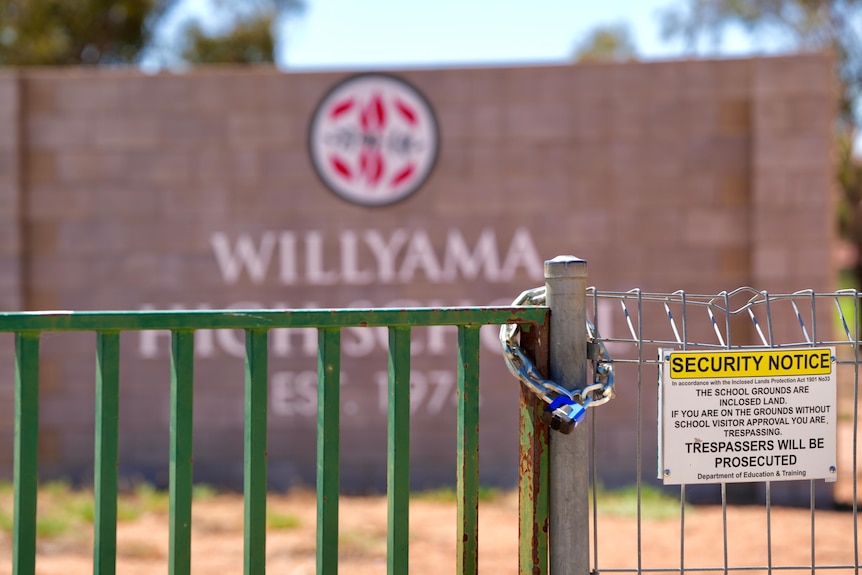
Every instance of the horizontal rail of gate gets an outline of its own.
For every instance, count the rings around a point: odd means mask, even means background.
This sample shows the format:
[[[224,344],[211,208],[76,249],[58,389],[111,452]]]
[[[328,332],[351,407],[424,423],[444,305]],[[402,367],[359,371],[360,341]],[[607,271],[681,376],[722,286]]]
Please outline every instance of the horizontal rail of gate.
[[[710,295],[684,292],[606,291],[587,288],[586,310],[614,359],[617,379],[617,398],[611,408],[592,410],[587,424],[590,448],[591,517],[579,517],[580,525],[590,524],[589,572],[665,572],[741,572],[772,573],[778,571],[860,573],[858,493],[860,331],[862,294],[852,289],[823,294],[807,290],[791,293],[773,293],[745,288]],[[657,465],[659,412],[661,405],[655,394],[662,360],[658,350],[704,351],[834,347],[838,387],[838,429],[843,430],[838,447],[838,482],[809,479],[785,481],[751,479],[751,483],[661,486]],[[637,530],[623,533],[604,521],[597,485],[611,483],[637,486]],[[646,514],[643,494],[648,489],[659,489],[678,497],[678,511],[661,530]],[[690,502],[698,499],[706,503],[720,503],[720,512],[705,539],[693,522],[704,512]],[[609,461],[622,456],[604,457],[606,449],[625,450],[629,458],[625,469],[612,469]],[[844,527],[838,532],[821,532],[826,514]],[[798,511],[793,524],[777,513],[777,506]],[[756,525],[743,523],[752,519],[743,510],[756,515]],[[750,561],[751,548],[756,548],[759,561]],[[793,535],[793,549],[788,549],[788,533]],[[742,544],[735,531],[748,534]],[[742,560],[743,547],[750,548]]]
[[[94,573],[115,573],[118,478],[118,438],[121,332],[167,329],[171,334],[170,374],[169,571],[173,574],[190,573],[191,557],[193,350],[196,329],[237,329],[245,331],[244,468],[244,573],[265,573],[267,458],[267,411],[268,331],[279,328],[316,328],[318,332],[317,493],[317,573],[336,574],[338,558],[339,438],[341,330],[348,327],[388,327],[387,496],[388,500],[387,569],[390,574],[408,573],[408,524],[410,413],[410,347],[412,326],[456,326],[458,331],[457,456],[457,573],[462,574],[478,572],[478,509],[479,487],[478,435],[479,413],[479,329],[485,324],[525,323],[535,353],[536,342],[547,336],[547,307],[454,307],[450,308],[71,312],[64,311],[0,313],[0,332],[15,333],[15,394],[13,574],[31,574],[36,572],[36,521],[38,482],[39,388],[40,335],[48,332],[77,331],[96,332],[96,398],[94,485]],[[522,393],[521,474],[521,570],[543,572],[547,543],[545,491],[547,455],[541,446],[548,430],[536,429],[535,400]]]

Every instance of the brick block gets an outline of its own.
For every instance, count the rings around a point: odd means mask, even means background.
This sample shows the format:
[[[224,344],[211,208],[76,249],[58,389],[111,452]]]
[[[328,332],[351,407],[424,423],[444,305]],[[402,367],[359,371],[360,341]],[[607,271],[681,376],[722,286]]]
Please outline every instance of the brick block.
[[[56,150],[73,148],[79,146],[87,147],[93,145],[93,120],[82,116],[35,116],[28,119],[25,128],[28,146],[41,150]]]
[[[749,242],[749,216],[746,209],[738,209],[727,208],[721,209],[704,207],[699,209],[693,207],[686,211],[684,218],[682,238],[688,245],[700,247],[717,247],[726,246],[734,248],[747,246]]]
[[[477,108],[487,103],[495,103],[500,106],[504,106],[508,100],[504,95],[506,91],[507,74],[504,70],[495,68],[474,69],[465,80],[470,85],[471,100]]]
[[[734,172],[729,170],[720,175],[718,185],[722,206],[732,207],[747,206],[750,201],[752,190],[752,186],[749,180],[747,172],[741,170]]]
[[[753,228],[752,235],[758,243],[776,243],[801,244],[809,241],[820,242],[824,237],[832,234],[831,219],[833,215],[825,211],[819,213],[775,206],[753,211],[752,215],[756,224]]]
[[[720,268],[720,273],[722,277],[731,278],[735,278],[737,284],[742,285],[748,281],[749,277],[751,262],[751,254],[749,250],[750,243],[746,242],[745,244],[735,247],[726,247],[721,249],[720,256],[721,261]],[[734,279],[729,280],[733,283]]]
[[[679,102],[679,113],[687,135],[693,138],[715,139],[716,134],[716,128],[719,124],[719,102],[711,98],[696,98],[689,96]]]
[[[164,143],[161,137],[157,123],[145,115],[141,114],[132,115],[121,115],[100,117],[93,122],[92,128],[93,132],[92,141],[95,146],[116,150],[144,150],[155,149]]]
[[[56,156],[57,179],[65,185],[97,182],[104,177],[102,166],[103,159],[102,154],[91,149],[82,149],[77,146],[61,146]]]
[[[38,459],[41,464],[47,465],[60,464],[63,460],[63,436],[67,430],[60,428],[48,428],[42,425],[39,430],[38,453]]]
[[[211,142],[224,141],[227,135],[227,131],[224,118],[216,114],[205,115],[185,113],[183,114],[172,114],[163,116],[154,121],[158,126],[159,139],[174,148],[193,149],[198,146],[207,144]]]
[[[728,60],[720,60],[715,63],[716,72],[718,79],[718,85],[716,94],[722,98],[733,100],[744,99],[751,99],[751,92],[752,76],[754,67],[752,59],[730,59]]]
[[[56,82],[54,78],[48,75],[28,73],[21,78],[21,99],[26,102],[27,113],[31,115],[46,115],[56,113],[57,109],[56,103],[57,99]]]
[[[608,72],[608,66],[604,64],[579,64],[572,67],[572,91],[573,99],[578,102],[585,101],[593,102],[606,99],[611,93],[611,87],[612,77]]]
[[[0,124],[4,128],[0,133],[0,154],[13,154],[17,153],[19,146],[19,142],[20,136],[18,128],[19,127],[17,114],[11,114],[5,115],[0,112]]]
[[[16,258],[20,256],[20,230],[17,220],[5,221],[0,217],[0,256],[12,258]]]
[[[757,98],[768,97],[774,95],[786,96],[804,94],[817,96],[829,101],[836,97],[836,80],[833,74],[833,60],[827,53],[820,54],[808,54],[783,57],[757,58],[753,60],[753,92]]]
[[[829,241],[820,243],[811,243],[798,248],[796,255],[794,273],[801,278],[809,278],[804,285],[832,285],[832,272],[835,268],[835,251]],[[816,278],[816,283],[811,281]]]
[[[816,170],[823,167],[822,158],[828,156],[831,152],[833,139],[825,134],[801,134],[780,138],[775,137],[769,138],[765,137],[757,139],[754,146],[753,164],[756,170],[788,169],[792,168],[797,169]]]
[[[643,140],[646,136],[647,124],[645,120],[647,116],[643,107],[636,99],[613,98],[611,102],[611,107],[609,111],[610,121],[608,127],[610,139],[616,143]]]
[[[28,186],[46,186],[54,184],[57,179],[56,156],[54,152],[32,150],[27,156],[25,163],[25,176]]]
[[[462,75],[451,74],[446,70],[423,70],[404,75],[405,79],[412,83],[429,101],[434,103],[431,107],[443,109],[466,107],[474,103],[470,82],[465,81]]]
[[[91,396],[76,395],[78,396],[52,397],[40,402],[40,425],[65,429],[64,433],[74,429],[80,431],[93,429],[93,422],[95,418],[95,402]]]
[[[20,211],[17,182],[11,178],[4,179],[0,177],[0,220],[10,222],[18,219],[20,215]]]
[[[450,145],[472,139],[471,129],[471,120],[472,110],[467,107],[461,107],[449,106],[437,112],[437,119],[442,141],[441,149]]]
[[[257,147],[304,146],[308,119],[287,112],[265,113],[252,110],[245,113],[239,112],[230,114],[226,120],[226,132],[225,136],[229,145],[242,149],[250,146]]]
[[[160,211],[160,189],[154,185],[136,181],[130,178],[124,183],[118,183],[108,180],[90,186],[86,189],[86,193],[90,200],[88,207],[88,214],[98,216],[149,218],[156,218],[163,215]]]
[[[746,99],[739,99],[735,100],[724,100],[720,102],[719,106],[717,123],[720,134],[748,134],[751,128],[751,103]]]
[[[508,138],[516,138],[525,143],[534,143],[548,141],[566,141],[569,135],[570,117],[570,108],[566,106],[511,105],[505,108],[505,133]]]
[[[20,90],[19,77],[17,73],[4,73],[0,74],[0,118],[9,119],[17,116],[19,108],[19,98]]]
[[[85,217],[93,211],[93,205],[90,203],[94,197],[91,190],[84,185],[80,187],[76,186],[67,187],[47,184],[30,180],[31,184],[28,188],[28,217],[34,221],[80,218]],[[36,181],[43,180],[47,174],[43,173]],[[53,163],[53,154],[50,159]],[[52,164],[52,169],[56,169]]]
[[[611,127],[614,120],[613,116],[614,110],[610,100],[578,100],[573,103],[570,115],[571,121],[569,128],[572,140],[579,143],[588,143],[592,144],[612,141]]]
[[[506,127],[505,119],[506,115],[505,108],[497,103],[489,103],[487,104],[478,104],[471,108],[470,114],[468,118],[470,139],[475,142],[495,142],[500,141],[505,133]],[[443,138],[448,138],[447,132],[443,131]]]
[[[698,61],[690,60],[679,63],[683,73],[684,79],[682,87],[682,93],[687,97],[693,98],[700,101],[708,101],[714,99],[719,90],[720,84],[720,80],[718,72],[721,67],[719,61],[713,60]]]
[[[134,116],[140,117],[152,114],[160,115],[167,113],[187,113],[196,110],[200,101],[197,97],[200,93],[192,75],[182,74],[162,73],[155,75],[141,75],[135,74],[125,78],[119,85],[120,99],[123,104],[120,114],[112,115],[117,117],[132,116],[128,112],[134,110]],[[235,78],[227,77],[217,86],[201,86],[201,88],[213,87],[210,96],[222,102],[228,90],[234,91],[243,88],[238,86]],[[246,91],[251,95],[252,91]]]
[[[129,111],[123,99],[124,95],[124,83],[135,76],[126,73],[110,74],[97,70],[95,74],[75,69],[67,69],[62,75],[58,75],[53,78],[53,108],[60,113],[67,113],[71,116],[85,116],[94,117],[125,112]]]
[[[830,198],[834,183],[830,176],[825,170],[816,171],[788,169],[779,171],[774,169],[758,171],[753,177],[754,205],[765,209],[773,205],[785,206],[808,211],[821,208],[824,204],[824,200]],[[827,201],[826,206],[833,203]]]
[[[690,135],[691,130],[689,126],[689,114],[687,110],[690,106],[689,102],[677,98],[663,99],[652,102],[641,111],[643,115],[640,120],[643,124],[643,140],[662,145],[679,142]]]
[[[136,155],[135,162],[130,166],[129,177],[142,184],[152,184],[156,189],[169,186],[174,189],[180,189],[191,184],[193,180],[192,171],[194,156],[194,152],[186,149],[169,148],[160,150],[142,151]]]
[[[28,252],[36,256],[40,256],[54,254],[58,248],[58,226],[55,222],[39,221],[34,221],[25,226],[24,230]]]

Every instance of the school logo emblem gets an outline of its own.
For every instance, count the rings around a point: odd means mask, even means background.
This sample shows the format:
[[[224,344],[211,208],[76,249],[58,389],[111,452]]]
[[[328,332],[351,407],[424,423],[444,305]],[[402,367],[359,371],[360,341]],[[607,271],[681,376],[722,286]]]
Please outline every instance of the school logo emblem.
[[[438,124],[429,103],[414,87],[397,77],[381,74],[360,74],[339,82],[320,102],[312,118],[309,133],[309,152],[315,169],[322,182],[337,195],[352,203],[365,206],[383,206],[403,200],[417,190],[428,178],[435,164],[438,150]]]

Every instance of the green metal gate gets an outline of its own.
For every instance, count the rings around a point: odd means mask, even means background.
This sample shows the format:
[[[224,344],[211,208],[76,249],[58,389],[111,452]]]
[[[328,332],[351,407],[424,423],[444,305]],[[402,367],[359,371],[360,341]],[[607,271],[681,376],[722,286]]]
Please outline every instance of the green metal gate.
[[[118,438],[121,333],[142,330],[170,330],[171,336],[170,447],[169,478],[170,515],[169,573],[190,573],[191,561],[193,350],[196,329],[239,329],[245,332],[244,467],[244,572],[265,573],[267,470],[268,331],[279,328],[317,328],[318,335],[317,492],[317,573],[336,574],[338,537],[341,330],[348,327],[388,327],[387,571],[391,574],[408,573],[408,547],[410,412],[410,328],[422,326],[458,326],[457,462],[457,574],[470,574],[478,571],[479,431],[479,328],[486,324],[525,323],[521,342],[541,370],[547,368],[548,310],[547,306],[450,308],[85,312],[21,312],[0,314],[0,332],[15,333],[15,392],[13,574],[19,575],[36,573],[36,520],[38,481],[39,389],[39,335],[50,331],[96,332],[96,398],[94,492],[94,574],[115,573],[118,481]],[[520,456],[520,572],[545,574],[547,567],[548,506],[547,501],[547,429],[537,418],[540,400],[522,389]]]

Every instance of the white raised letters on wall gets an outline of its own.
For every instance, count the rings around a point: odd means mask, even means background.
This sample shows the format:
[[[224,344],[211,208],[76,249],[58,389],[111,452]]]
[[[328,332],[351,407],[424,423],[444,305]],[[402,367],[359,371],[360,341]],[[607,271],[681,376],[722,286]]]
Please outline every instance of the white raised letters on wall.
[[[254,284],[276,281],[283,285],[308,286],[390,284],[405,284],[415,281],[427,281],[433,283],[453,283],[466,280],[481,280],[498,283],[512,281],[520,271],[533,283],[543,279],[543,262],[527,229],[518,227],[510,237],[500,238],[494,229],[484,228],[472,247],[459,229],[447,229],[442,250],[437,249],[425,229],[397,229],[387,234],[378,230],[342,231],[332,238],[317,230],[303,232],[287,231],[267,231],[256,235],[241,233],[234,237],[224,232],[213,232],[210,241],[221,277],[228,286],[246,278]],[[329,260],[325,255],[329,246],[337,246],[336,257]]]

